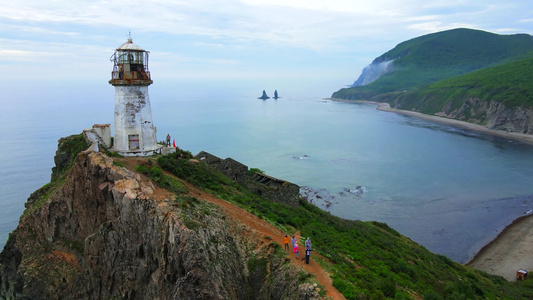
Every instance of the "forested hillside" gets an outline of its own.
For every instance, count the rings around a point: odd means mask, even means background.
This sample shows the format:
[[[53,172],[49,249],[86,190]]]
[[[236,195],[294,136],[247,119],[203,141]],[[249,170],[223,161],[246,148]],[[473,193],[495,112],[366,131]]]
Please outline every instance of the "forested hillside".
[[[389,102],[397,108],[409,110],[415,110],[429,114],[434,114],[446,110],[451,111],[462,106],[466,100],[475,98],[485,102],[497,101],[509,108],[514,108],[520,106],[527,108],[533,108],[533,52],[530,58],[509,63],[495,67],[484,69],[449,79],[440,81],[415,90],[405,92],[384,94],[376,97],[375,100]]]
[[[533,39],[529,34],[502,35],[476,30],[462,28],[421,36],[399,44],[394,48],[374,60],[370,66],[390,61],[386,73],[368,85],[346,88],[333,93],[332,97],[335,98],[356,100],[360,99],[369,100],[378,95],[386,93],[410,91],[438,81],[455,77],[474,71],[524,59],[531,56],[533,52]]]

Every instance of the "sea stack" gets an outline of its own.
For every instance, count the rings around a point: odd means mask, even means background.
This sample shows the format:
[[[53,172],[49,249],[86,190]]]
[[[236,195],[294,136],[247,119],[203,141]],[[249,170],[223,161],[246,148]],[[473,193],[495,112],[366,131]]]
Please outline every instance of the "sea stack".
[[[269,97],[268,97],[264,89],[262,95],[262,96],[257,99],[260,99],[265,100],[271,98]]]

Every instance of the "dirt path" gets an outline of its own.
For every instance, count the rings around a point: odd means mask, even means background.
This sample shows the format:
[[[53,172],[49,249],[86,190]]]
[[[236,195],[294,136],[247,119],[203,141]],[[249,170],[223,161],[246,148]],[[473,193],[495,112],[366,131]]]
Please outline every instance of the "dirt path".
[[[260,233],[266,239],[269,237],[276,242],[284,249],[283,239],[286,234],[279,229],[243,209],[232,204],[227,201],[218,198],[199,189],[188,183],[184,182],[189,190],[190,195],[207,201],[217,205],[228,215],[239,222]],[[331,276],[319,265],[312,258],[319,255],[314,252],[311,256],[310,264],[306,265],[301,259],[304,255],[304,251],[300,251],[299,259],[295,259],[291,246],[291,252],[286,254],[286,257],[290,259],[291,263],[298,266],[315,275],[319,283],[323,286],[326,291],[326,298],[338,300],[347,299],[333,286]],[[113,158],[119,161],[125,167],[135,172],[135,166],[146,162],[148,158],[142,158],[136,157],[134,158]],[[153,197],[160,200],[172,198],[172,194],[166,190],[155,186]],[[299,242],[300,249],[304,249],[304,242],[300,242],[301,238],[299,232],[295,232],[295,236]],[[145,180],[151,180],[142,174],[140,174]],[[173,176],[171,173],[165,172],[168,175]]]
[[[270,237],[275,241],[284,249],[283,237],[287,234],[277,228],[254,215],[224,200],[219,199],[214,196],[204,192],[190,185],[187,185],[189,189],[194,195],[195,197],[203,199],[209,202],[213,203],[222,208],[224,212],[233,218],[253,229],[259,232],[264,236]],[[319,265],[311,259],[310,264],[306,265],[301,259],[303,256],[303,251],[300,251],[299,259],[295,259],[291,246],[291,252],[285,255],[290,259],[291,263],[301,267],[312,274],[316,276],[318,282],[323,285],[326,291],[326,297],[337,300],[338,299],[347,299],[333,286],[331,276]],[[298,231],[295,235],[298,241],[301,241],[300,236]],[[300,249],[304,249],[303,242],[299,243]],[[312,257],[317,254],[313,253]]]

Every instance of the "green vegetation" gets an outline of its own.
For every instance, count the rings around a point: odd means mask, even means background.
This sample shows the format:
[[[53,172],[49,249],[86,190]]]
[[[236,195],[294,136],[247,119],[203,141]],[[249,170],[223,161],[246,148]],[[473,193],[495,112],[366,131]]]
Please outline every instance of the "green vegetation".
[[[320,260],[332,274],[334,286],[349,299],[529,299],[533,292],[533,279],[515,283],[509,283],[501,277],[493,276],[457,263],[441,255],[434,254],[400,234],[386,224],[377,222],[348,221],[335,216],[301,199],[299,207],[292,207],[279,203],[269,201],[251,193],[241,186],[203,164],[190,163],[187,159],[180,159],[180,153],[159,157],[158,163],[162,168],[211,192],[220,198],[231,202],[284,229],[290,228],[289,232],[300,230],[303,237],[311,237],[314,249],[329,261]],[[250,261],[251,266],[254,271],[262,270],[263,261]],[[176,200],[182,205],[190,200],[194,206],[195,201],[189,198]],[[200,225],[189,220],[187,225],[197,229]]]
[[[248,177],[252,177],[253,176],[257,173],[263,174],[265,173],[264,171],[257,168],[250,168],[248,171]]]
[[[333,98],[360,100],[358,99],[382,101],[374,98],[379,95],[388,94],[387,100],[405,92],[420,88],[432,83],[469,73],[473,71],[492,67],[527,58],[533,56],[533,40],[530,35],[525,34],[509,35],[499,35],[477,30],[465,29],[455,29],[447,31],[431,34],[415,38],[399,44],[393,49],[375,59],[375,63],[393,60],[392,64],[392,71],[386,74],[377,80],[367,85],[342,89],[332,94]],[[506,86],[498,86],[499,80],[490,85],[496,89],[501,88],[505,90]],[[521,97],[513,100],[521,104]],[[527,80],[528,76],[522,79]],[[450,90],[449,94],[454,94]]]
[[[23,214],[23,215],[27,215],[47,202],[48,198],[64,185],[68,171],[74,164],[77,154],[87,149],[88,145],[85,141],[83,134],[78,134],[63,138],[59,141],[58,150],[55,156],[61,156],[63,160],[62,162],[52,169],[51,182],[46,184],[29,196],[27,207]]]
[[[470,98],[476,98],[486,102],[491,101],[496,101],[502,103],[507,107],[512,108],[518,106],[529,108],[533,107],[533,62],[533,52],[530,58],[502,65],[473,72],[468,74],[434,83],[414,91],[397,94],[388,94],[378,97],[377,100],[391,103],[393,101],[399,104],[401,108],[407,110],[416,109],[424,113],[433,114],[442,111],[448,104],[451,110],[461,107],[466,100]],[[466,119],[478,117],[470,114],[470,111],[466,111]]]
[[[179,150],[176,152],[159,158],[157,162],[160,167],[168,171],[194,185],[200,188],[213,192],[222,192],[222,185],[238,187],[240,186],[222,174],[210,168],[205,164],[201,163],[197,164],[190,163],[189,159],[193,157],[191,153],[187,151]]]
[[[187,193],[188,191],[187,187],[180,181],[171,176],[164,174],[162,169],[157,166],[151,166],[143,164],[136,166],[136,171],[147,175],[155,182],[160,186],[174,193],[180,194]]]

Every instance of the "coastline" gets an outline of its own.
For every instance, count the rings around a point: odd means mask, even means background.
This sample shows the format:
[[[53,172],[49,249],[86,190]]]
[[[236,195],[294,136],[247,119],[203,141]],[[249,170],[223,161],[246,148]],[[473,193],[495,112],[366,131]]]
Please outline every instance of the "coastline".
[[[526,144],[533,145],[533,135],[490,129],[484,126],[454,119],[447,118],[439,116],[424,114],[419,112],[402,110],[393,108],[392,109],[388,103],[383,103],[379,102],[362,100],[348,100],[332,98],[325,98],[325,99],[334,101],[354,103],[364,103],[376,105],[378,110],[396,113],[408,116],[410,116],[438,123],[452,126],[476,132],[508,139],[521,142]]]
[[[533,272],[533,214],[522,216],[516,219],[499,233],[497,237],[481,248],[469,262],[465,263],[465,265],[484,271],[490,274],[504,277],[507,281],[516,281],[516,270],[523,269]],[[378,110],[397,113],[404,115],[420,118],[429,121],[452,126],[472,131],[504,138],[511,140],[518,141],[526,144],[533,145],[533,135],[523,134],[490,129],[482,125],[474,124],[463,121],[425,114],[412,111],[408,111],[391,108],[389,104],[372,101],[358,100],[347,100],[331,98],[325,98],[328,100],[355,103],[366,103],[376,105]]]
[[[533,215],[526,215],[516,219],[501,232],[497,237],[482,248],[467,265],[476,269],[481,270],[493,275],[498,275],[503,277],[509,281],[516,281],[516,271],[523,269],[529,272],[533,272]]]

